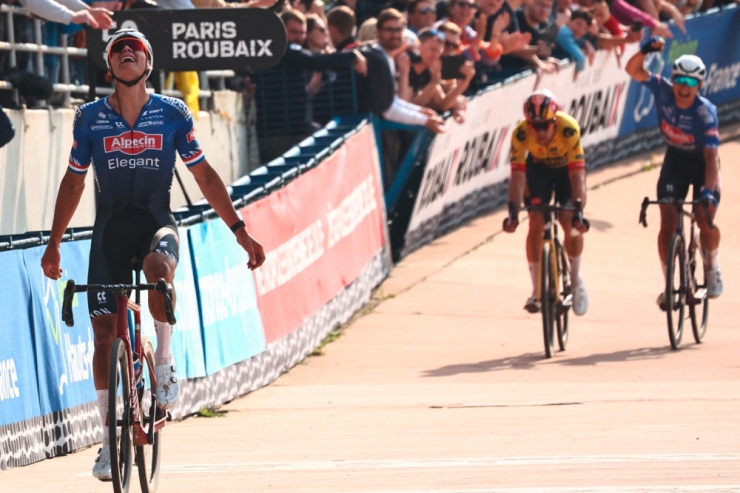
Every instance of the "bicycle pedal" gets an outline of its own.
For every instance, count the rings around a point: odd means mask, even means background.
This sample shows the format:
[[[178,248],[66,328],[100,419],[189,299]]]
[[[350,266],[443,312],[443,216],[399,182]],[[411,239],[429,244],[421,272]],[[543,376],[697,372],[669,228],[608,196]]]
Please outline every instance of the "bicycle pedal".
[[[707,289],[705,288],[700,288],[699,290],[698,288],[694,294],[695,305],[701,303],[706,299],[707,295]]]
[[[561,302],[562,306],[567,307],[571,307],[572,305],[572,294],[568,294]]]

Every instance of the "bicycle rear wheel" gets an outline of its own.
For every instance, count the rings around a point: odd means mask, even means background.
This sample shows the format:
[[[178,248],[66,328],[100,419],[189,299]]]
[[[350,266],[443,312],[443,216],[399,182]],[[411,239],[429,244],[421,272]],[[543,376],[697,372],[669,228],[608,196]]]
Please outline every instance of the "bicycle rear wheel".
[[[693,289],[694,297],[697,303],[689,305],[689,313],[692,325],[692,329],[696,343],[702,343],[707,330],[709,310],[709,300],[706,289],[707,285],[706,272],[703,256],[701,256],[697,264],[695,252],[690,261],[691,277],[691,288]],[[701,310],[701,319],[698,318],[698,310]],[[697,249],[701,248],[698,244],[694,247]],[[697,280],[702,279],[701,285]]]
[[[545,354],[547,358],[552,358],[554,351],[554,323],[555,319],[554,278],[552,274],[551,250],[551,246],[549,242],[544,242],[542,250],[542,254],[540,266],[540,297],[542,313],[544,343],[545,347]]]
[[[568,331],[568,318],[570,303],[568,296],[570,296],[569,271],[569,267],[564,250],[558,240],[555,241],[556,249],[556,255],[559,261],[558,268],[554,270],[561,285],[555,287],[560,290],[560,299],[556,311],[557,314],[556,323],[558,342],[560,351],[564,351],[567,345],[569,332]]]
[[[112,478],[114,492],[119,493],[127,493],[129,489],[132,469],[133,450],[132,445],[131,396],[128,356],[125,342],[120,339],[116,339],[113,344],[111,355],[109,378],[109,432]]]
[[[153,426],[158,416],[158,412],[155,399],[154,377],[155,373],[154,366],[155,362],[152,344],[147,338],[142,338],[143,355],[140,356],[141,365],[141,378],[143,382],[143,388],[139,389],[139,399],[142,418],[142,426],[148,429]],[[142,493],[152,493],[156,492],[160,470],[161,430],[153,432],[153,443],[136,447],[136,461]]]
[[[684,242],[682,237],[678,235],[674,235],[671,240],[667,265],[666,286],[667,311],[666,309],[669,337],[671,346],[674,350],[679,348],[682,337],[684,318],[686,303],[686,289],[685,254]]]

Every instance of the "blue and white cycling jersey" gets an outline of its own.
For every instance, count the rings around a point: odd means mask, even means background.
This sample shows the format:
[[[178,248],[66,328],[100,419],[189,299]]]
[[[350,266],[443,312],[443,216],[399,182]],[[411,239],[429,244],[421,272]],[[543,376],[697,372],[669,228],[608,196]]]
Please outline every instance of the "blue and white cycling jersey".
[[[650,78],[642,83],[649,88],[655,97],[655,101],[660,127],[664,141],[669,146],[683,150],[692,151],[719,147],[719,137],[717,111],[713,103],[701,96],[697,96],[692,106],[686,109],[680,109],[676,106],[672,83],[659,75],[651,74]]]
[[[107,97],[84,105],[77,110],[74,122],[74,140],[68,167],[72,172],[85,174],[92,163],[94,169],[97,195],[96,225],[102,224],[112,215],[130,206],[150,211],[161,225],[172,224],[170,208],[170,191],[173,179],[176,160],[175,150],[179,153],[185,165],[191,167],[200,163],[206,158],[195,137],[192,117],[186,105],[178,99],[152,94],[132,129],[110,104]]]

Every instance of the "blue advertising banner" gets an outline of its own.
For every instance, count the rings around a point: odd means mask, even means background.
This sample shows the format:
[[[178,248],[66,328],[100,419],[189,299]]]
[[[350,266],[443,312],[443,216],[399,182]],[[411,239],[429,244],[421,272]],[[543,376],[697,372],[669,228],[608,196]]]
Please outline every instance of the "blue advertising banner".
[[[24,264],[22,252],[18,251],[0,252],[0,272],[2,272],[3,294],[0,298],[0,354],[0,426],[26,420],[41,415],[33,343],[31,309],[31,292]]]
[[[96,400],[92,369],[92,359],[94,351],[94,337],[89,315],[86,294],[76,294],[73,304],[75,326],[70,328],[61,321],[61,305],[67,280],[72,279],[81,284],[87,282],[90,240],[65,243],[61,244],[61,267],[63,271],[62,279],[55,281],[44,276],[40,266],[45,247],[38,247],[24,250],[23,255],[30,283],[33,329],[39,388],[43,390],[40,395],[41,413],[46,414],[90,402]]]
[[[189,237],[187,228],[179,228],[180,243],[179,248],[180,254],[178,266],[175,273],[174,284],[176,295],[176,305],[175,314],[178,323],[173,327],[172,342],[172,351],[179,378],[193,378],[206,376],[200,314],[197,297]],[[150,338],[155,349],[157,344],[152,317],[148,308],[148,298],[145,294],[142,298],[142,333]]]
[[[740,9],[734,7],[719,12],[688,19],[686,25],[688,34],[681,33],[676,27],[672,26],[673,38],[667,40],[663,53],[651,53],[646,58],[646,68],[653,73],[659,73],[670,79],[672,64],[680,56],[686,54],[694,54],[702,58],[708,70],[708,74],[700,93],[716,105],[732,100],[740,98],[740,60],[737,55],[740,51],[740,30],[736,28],[740,23]],[[644,85],[633,81],[630,86],[625,108],[625,113],[620,130],[619,137],[624,137],[637,131],[654,127],[658,124],[653,95]]]
[[[194,270],[203,331],[206,371],[210,375],[222,369],[265,351],[265,338],[261,319],[258,309],[253,275],[247,266],[248,256],[235,240],[234,235],[222,221],[216,220],[197,225],[188,230],[194,262]]]

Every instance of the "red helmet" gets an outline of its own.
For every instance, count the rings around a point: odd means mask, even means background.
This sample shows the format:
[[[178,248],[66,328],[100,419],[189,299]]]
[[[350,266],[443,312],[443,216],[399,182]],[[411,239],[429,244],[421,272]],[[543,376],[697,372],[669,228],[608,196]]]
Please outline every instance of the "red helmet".
[[[533,92],[527,99],[524,105],[524,113],[525,117],[528,122],[538,122],[554,120],[556,117],[556,113],[560,108],[553,93],[546,89]]]

